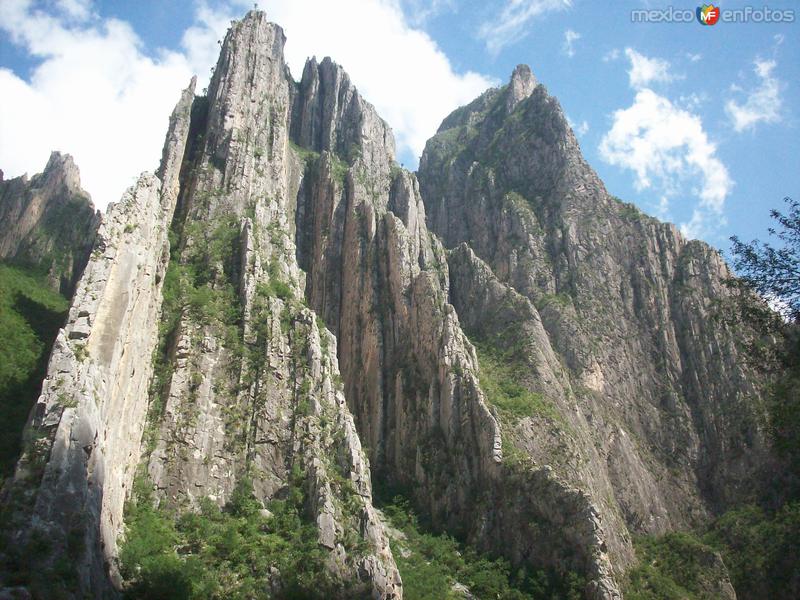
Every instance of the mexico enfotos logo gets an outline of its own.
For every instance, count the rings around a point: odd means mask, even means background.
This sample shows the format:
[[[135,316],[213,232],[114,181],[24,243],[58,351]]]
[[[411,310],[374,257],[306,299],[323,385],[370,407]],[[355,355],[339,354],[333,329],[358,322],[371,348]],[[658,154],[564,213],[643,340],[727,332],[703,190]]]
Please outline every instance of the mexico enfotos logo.
[[[718,5],[710,4],[702,4],[694,10],[670,6],[660,9],[635,9],[631,11],[631,21],[635,23],[690,23],[696,21],[704,26],[711,26],[720,23],[795,23],[795,9],[772,9],[767,6],[748,6],[732,9],[725,9]]]

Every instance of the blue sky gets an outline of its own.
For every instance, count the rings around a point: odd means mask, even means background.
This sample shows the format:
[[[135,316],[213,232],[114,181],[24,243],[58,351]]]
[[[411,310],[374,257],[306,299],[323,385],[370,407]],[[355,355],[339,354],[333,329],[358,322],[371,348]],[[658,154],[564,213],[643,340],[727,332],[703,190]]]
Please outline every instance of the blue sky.
[[[607,3],[584,0],[487,0],[480,2],[400,0],[260,0],[258,5],[287,30],[287,59],[296,78],[307,55],[330,55],[345,67],[366,98],[374,103],[396,132],[400,161],[413,169],[425,140],[447,113],[489,86],[504,83],[517,63],[528,63],[539,81],[560,101],[573,126],[589,163],[597,170],[610,192],[654,215],[680,224],[686,232],[725,250],[733,233],[747,239],[766,236],[769,209],[780,205],[784,196],[800,197],[799,76],[800,54],[799,13],[791,23],[632,23],[632,9],[695,9],[697,4],[655,0]],[[169,111],[193,72],[200,74],[202,88],[230,19],[241,16],[253,2],[182,0],[170,1],[2,0],[0,10],[0,165],[7,177],[40,171],[51,148],[74,154],[86,186],[99,206],[115,201],[140,171],[156,167]],[[795,2],[727,2],[722,11],[744,8],[800,11]]]

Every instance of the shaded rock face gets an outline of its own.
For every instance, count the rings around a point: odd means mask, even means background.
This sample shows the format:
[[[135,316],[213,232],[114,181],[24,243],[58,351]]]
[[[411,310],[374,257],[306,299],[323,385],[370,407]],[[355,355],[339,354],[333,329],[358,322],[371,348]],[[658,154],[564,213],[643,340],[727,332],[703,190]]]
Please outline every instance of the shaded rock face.
[[[486,551],[507,555],[516,564],[578,571],[587,575],[589,598],[619,597],[606,549],[600,516],[585,493],[562,482],[552,471],[504,463],[500,427],[481,390],[475,351],[461,328],[456,310],[448,301],[448,261],[440,242],[427,231],[424,207],[416,178],[394,164],[394,143],[385,143],[388,128],[348,83],[340,68],[327,61],[307,63],[295,103],[292,131],[307,163],[297,198],[297,252],[300,267],[306,272],[306,294],[310,307],[323,317],[338,339],[339,362],[345,384],[345,393],[377,479],[408,489],[435,525],[467,538]],[[344,145],[350,156],[335,155],[344,150],[327,131],[335,130],[340,99],[345,98],[352,123],[364,141],[361,146]],[[520,94],[532,85],[530,72],[520,68]]]
[[[540,84],[523,93],[518,67],[509,86],[489,92],[450,115],[427,145],[420,164],[419,179],[430,228],[440,236],[449,253],[450,299],[471,337],[504,350],[511,348],[528,373],[526,387],[539,393],[555,412],[502,422],[516,445],[537,464],[550,464],[563,479],[586,492],[601,512],[614,562],[624,568],[632,557],[628,532],[655,533],[700,524],[708,515],[749,497],[767,460],[763,405],[758,380],[744,365],[734,343],[736,334],[713,320],[714,304],[726,296],[723,281],[730,273],[717,253],[701,242],[685,240],[672,225],[663,224],[612,198],[586,162],[556,100]]]
[[[258,500],[282,498],[293,484],[303,487],[307,515],[318,527],[320,545],[329,551],[328,565],[348,589],[373,598],[401,598],[401,582],[382,526],[372,506],[369,468],[342,392],[336,357],[336,340],[302,303],[302,282],[295,258],[292,217],[300,168],[287,140],[295,85],[283,61],[283,31],[255,11],[228,31],[208,97],[194,98],[194,83],[183,95],[172,116],[157,176],[146,174],[103,219],[92,255],[53,353],[42,393],[27,428],[25,449],[14,479],[3,491],[12,520],[11,541],[20,552],[5,552],[4,563],[33,569],[24,551],[45,537],[51,541],[35,566],[49,582],[32,577],[32,590],[57,588],[64,596],[105,598],[121,586],[116,567],[117,544],[124,530],[122,509],[138,467],[153,481],[159,501],[186,511],[204,496],[224,505],[242,477],[252,478]]]
[[[336,339],[303,303],[303,280],[295,258],[293,213],[301,167],[289,143],[289,118],[296,86],[283,61],[284,32],[255,11],[228,32],[207,98],[196,98],[192,113],[191,140],[182,169],[180,203],[172,226],[175,241],[171,269],[182,285],[207,298],[202,306],[190,302],[165,318],[162,354],[156,358],[162,374],[153,387],[154,431],[146,467],[163,501],[179,506],[208,497],[222,504],[229,500],[240,478],[252,477],[257,499],[264,501],[285,496],[293,471],[301,473],[309,516],[319,527],[320,544],[331,552],[331,568],[345,580],[362,582],[367,594],[379,598],[401,597],[400,581],[385,534],[371,504],[371,484],[368,465],[342,391],[336,356]],[[346,546],[353,533],[368,544],[366,553]]]
[[[51,287],[69,297],[74,291],[77,282],[88,260],[100,219],[93,206],[88,194],[81,189],[79,172],[71,156],[53,152],[43,172],[29,179],[25,176],[4,181],[0,176],[0,240],[0,258],[46,271]]]

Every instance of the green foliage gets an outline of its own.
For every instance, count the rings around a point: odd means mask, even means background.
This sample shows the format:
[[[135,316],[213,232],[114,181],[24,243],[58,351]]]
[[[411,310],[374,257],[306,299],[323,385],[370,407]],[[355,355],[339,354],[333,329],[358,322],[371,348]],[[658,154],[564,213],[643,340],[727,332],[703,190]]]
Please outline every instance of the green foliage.
[[[26,269],[0,263],[0,338],[3,342],[0,346],[0,412],[3,416],[0,428],[0,478],[7,476],[12,472],[15,460],[19,454],[23,428],[29,412],[39,393],[49,352],[59,328],[63,324],[68,304],[65,298],[48,287],[43,278]]]
[[[733,265],[738,276],[725,281],[731,296],[720,304],[717,317],[737,332],[737,343],[745,349],[742,354],[750,365],[771,377],[773,384],[767,403],[773,446],[788,469],[778,474],[772,487],[780,490],[777,495],[782,502],[800,499],[800,203],[788,197],[784,201],[788,209],[786,213],[776,210],[771,210],[771,216],[777,224],[768,230],[774,243],[755,241],[746,243],[732,236]]]
[[[345,179],[349,169],[348,163],[342,160],[335,154],[331,154],[331,173],[334,179],[343,185]]]
[[[748,505],[729,511],[715,521],[704,537],[705,541],[719,549],[729,571],[738,597],[742,600],[763,598],[786,599],[800,597],[800,501],[786,504],[774,513],[769,513],[754,505]]]
[[[304,148],[289,140],[289,146],[307,166],[319,158],[319,153],[310,149]]]
[[[552,305],[563,308],[572,304],[572,299],[568,294],[562,293],[556,294],[544,294],[537,298],[536,305],[537,309],[542,310],[547,306]]]
[[[514,420],[538,415],[558,422],[561,418],[554,405],[538,393],[529,390],[523,383],[527,376],[525,368],[517,356],[510,355],[484,342],[479,342],[475,344],[480,366],[480,382],[489,402],[503,415]]]
[[[693,534],[681,532],[673,532],[660,537],[643,537],[637,540],[635,545],[640,564],[629,572],[625,588],[625,598],[632,600],[709,600],[723,597],[714,593],[717,583],[725,576],[724,566],[714,560],[712,548],[702,542]]]
[[[452,599],[464,597],[452,590],[453,584],[457,582],[468,587],[472,594],[481,599],[501,598],[507,600],[543,599],[554,600],[581,600],[586,581],[573,572],[560,576],[553,572],[513,569],[505,559],[492,559],[475,551],[472,547],[463,545],[445,534],[438,535],[425,531],[406,499],[397,495],[390,504],[382,506],[382,510],[393,526],[403,533],[405,539],[392,541],[393,553],[404,583],[404,596],[407,600]]]
[[[229,503],[222,509],[208,499],[201,500],[199,512],[174,513],[166,509],[154,507],[152,495],[145,480],[139,479],[134,498],[126,507],[127,533],[121,548],[122,574],[128,583],[126,598],[148,598],[191,599],[331,598],[341,594],[344,583],[335,579],[325,566],[326,553],[318,544],[316,527],[304,517],[304,495],[301,488],[302,472],[295,470],[286,499],[271,502],[266,513],[254,496],[251,480],[240,481]]]
[[[744,282],[763,297],[778,299],[785,303],[785,315],[796,323],[800,320],[800,202],[787,197],[784,201],[788,209],[786,214],[776,210],[771,210],[771,216],[778,224],[779,229],[769,228],[769,234],[779,242],[777,246],[757,241],[746,243],[742,242],[735,236],[731,237],[734,268]]]
[[[644,537],[636,540],[636,549],[640,564],[629,572],[625,588],[625,598],[633,600],[688,600],[717,598],[715,583],[724,578],[725,570],[713,557],[712,552],[718,552],[723,560],[739,600],[788,599],[800,597],[800,503],[788,503],[772,514],[754,505],[746,505],[730,510],[714,521],[703,535],[688,533],[672,533],[659,537]]]
[[[612,196],[612,199],[617,202],[618,214],[624,219],[631,221],[638,221],[648,217],[643,213],[634,204],[625,202],[619,198]]]

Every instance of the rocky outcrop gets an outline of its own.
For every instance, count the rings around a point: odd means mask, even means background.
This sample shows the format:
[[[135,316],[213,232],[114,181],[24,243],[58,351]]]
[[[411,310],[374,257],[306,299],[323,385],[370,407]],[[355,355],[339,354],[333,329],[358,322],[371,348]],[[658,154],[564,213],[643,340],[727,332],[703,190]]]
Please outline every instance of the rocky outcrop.
[[[474,349],[461,328],[456,311],[448,301],[449,276],[446,256],[440,242],[427,231],[425,210],[415,176],[394,165],[394,144],[384,144],[381,155],[376,149],[388,128],[352,87],[316,85],[316,80],[344,82],[339,68],[326,59],[318,68],[328,74],[315,77],[316,62],[308,63],[295,105],[304,107],[293,114],[296,143],[305,145],[306,169],[297,200],[298,259],[307,274],[306,293],[310,306],[323,317],[339,341],[339,361],[345,384],[345,392],[377,478],[407,489],[436,526],[467,538],[485,551],[508,556],[515,564],[577,571],[587,575],[591,598],[618,598],[599,515],[586,495],[567,486],[548,471],[521,464],[510,465],[503,457],[500,427],[482,392]],[[327,94],[346,98],[359,109],[352,118],[362,128],[365,148],[346,146],[350,155],[335,155],[336,145],[302,133],[319,127],[317,115],[334,113],[326,107],[336,104]],[[521,94],[531,84],[530,75],[520,68]]]
[[[55,341],[41,395],[33,409],[25,434],[25,446],[14,477],[3,491],[3,499],[13,525],[3,561],[29,573],[32,594],[43,597],[56,592],[66,596],[103,598],[113,593],[112,581],[119,584],[114,564],[118,538],[123,530],[123,509],[139,459],[147,405],[147,391],[151,374],[150,358],[156,346],[163,280],[168,258],[167,230],[175,207],[177,173],[188,133],[188,115],[194,86],[185,92],[173,115],[159,176],[143,174],[135,185],[103,216],[92,253],[74,296],[67,323]]]
[[[713,304],[726,296],[723,280],[730,274],[718,254],[701,242],[685,240],[672,225],[662,224],[610,196],[586,162],[556,100],[519,66],[508,86],[493,90],[449,116],[427,145],[418,173],[429,225],[450,249],[450,297],[468,333],[496,350],[511,350],[523,368],[525,386],[542,397],[549,410],[525,419],[500,419],[519,449],[537,464],[550,465],[559,476],[588,495],[602,514],[613,563],[624,568],[632,558],[629,533],[655,533],[691,526],[752,493],[759,470],[767,463],[763,408],[758,380],[739,357],[734,333],[713,319]]]
[[[88,260],[100,218],[93,206],[88,194],[81,189],[79,172],[71,156],[53,152],[43,172],[28,179],[27,175],[3,181],[0,176],[0,221],[3,225],[0,231],[0,258],[45,271],[52,288],[70,297]]]
[[[367,595],[377,598],[401,598],[401,584],[386,537],[372,506],[369,468],[344,397],[336,359],[336,340],[302,302],[303,280],[295,259],[294,204],[301,166],[289,142],[290,113],[296,88],[283,59],[284,32],[256,11],[229,30],[206,98],[195,99],[191,122],[192,140],[182,167],[179,207],[172,228],[175,242],[165,295],[170,297],[162,324],[162,348],[156,359],[159,376],[153,387],[152,435],[146,466],[161,501],[176,507],[191,506],[206,497],[224,505],[244,477],[252,478],[256,498],[264,503],[285,496],[292,485],[300,485],[305,492],[307,515],[318,527],[320,544],[330,553],[329,567],[345,583],[360,582]],[[366,541],[366,550],[353,541]]]
[[[26,446],[14,479],[3,491],[11,535],[2,559],[13,568],[27,569],[32,593],[49,583],[65,597],[112,597],[121,584],[116,567],[117,544],[124,533],[123,510],[136,470],[160,504],[180,513],[209,500],[225,506],[242,482],[252,481],[254,496],[264,505],[302,491],[304,517],[314,524],[327,566],[344,589],[375,598],[402,598],[402,585],[383,526],[372,505],[372,478],[405,489],[434,525],[518,566],[584,574],[589,600],[620,599],[616,578],[632,562],[631,533],[655,533],[693,525],[747,493],[766,458],[759,384],[736,354],[734,334],[710,318],[713,303],[724,296],[725,265],[715,252],[610,197],[583,157],[557,103],[521,64],[506,87],[489,91],[448,117],[426,148],[418,177],[396,166],[392,131],[333,60],[308,60],[299,84],[293,80],[283,58],[284,33],[254,10],[228,30],[206,97],[187,89],[173,114],[157,175],[146,174],[104,217],[26,432]],[[17,247],[50,211],[15,219]],[[52,167],[35,189],[56,189],[71,171]],[[7,204],[20,215],[37,202]],[[1,188],[24,190],[24,179]]]

